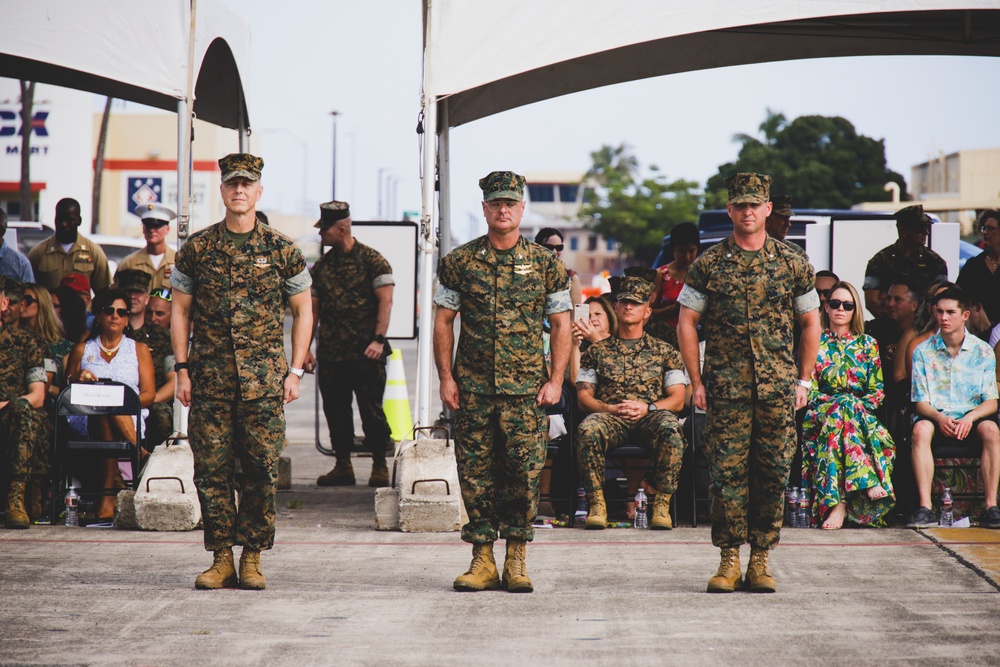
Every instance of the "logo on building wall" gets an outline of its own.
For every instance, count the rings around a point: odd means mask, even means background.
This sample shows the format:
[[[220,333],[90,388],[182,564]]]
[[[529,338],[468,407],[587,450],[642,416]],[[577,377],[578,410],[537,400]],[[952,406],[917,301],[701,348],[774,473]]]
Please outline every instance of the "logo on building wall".
[[[24,124],[20,122],[20,113],[10,110],[0,109],[0,137],[16,136],[23,136],[24,132]],[[48,111],[35,111],[28,129],[38,137],[49,137],[48,132],[46,127],[46,123],[49,113]]]
[[[128,211],[133,211],[136,206],[145,205],[161,201],[162,189],[162,178],[156,177],[130,177],[128,181],[127,199],[126,206]]]

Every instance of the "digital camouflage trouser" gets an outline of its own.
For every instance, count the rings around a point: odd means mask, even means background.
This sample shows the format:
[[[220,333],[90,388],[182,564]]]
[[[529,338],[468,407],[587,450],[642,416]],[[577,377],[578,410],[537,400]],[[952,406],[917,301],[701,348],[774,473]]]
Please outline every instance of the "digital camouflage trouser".
[[[26,482],[34,471],[32,467],[34,456],[42,437],[42,429],[44,421],[44,412],[36,409],[24,398],[14,398],[0,412],[0,446],[3,450],[6,477],[10,481]]]
[[[189,417],[189,436],[194,458],[194,479],[201,503],[204,523],[204,540],[206,549],[211,551],[238,544],[256,550],[270,549],[273,545],[275,530],[275,503],[277,462],[283,448],[285,433],[285,421],[282,396],[267,397],[251,401],[213,399],[194,396]],[[235,460],[240,459],[243,480],[238,511],[234,500]]]
[[[494,542],[498,537],[531,540],[535,534],[532,526],[537,510],[539,477],[545,462],[547,421],[544,409],[537,405],[535,395],[493,396],[462,392],[455,423],[454,436],[461,490],[469,521],[462,529],[462,540],[480,545]]]
[[[661,493],[674,494],[676,488],[683,459],[685,444],[679,423],[675,414],[667,410],[656,410],[635,421],[604,413],[595,413],[587,416],[578,427],[577,448],[581,478],[584,488],[588,493],[603,489],[605,478],[607,452],[628,442],[648,449],[654,462],[655,476],[653,486]]]
[[[145,422],[145,431],[143,435],[143,448],[150,452],[157,446],[164,442],[173,432],[173,399],[169,401],[154,403],[149,407],[149,413]]]
[[[738,547],[748,541],[754,548],[769,549],[778,544],[783,516],[785,488],[796,443],[792,400],[764,401],[734,401],[708,398],[705,446],[712,478],[710,489],[713,544],[719,547]]]
[[[386,366],[383,361],[366,360],[327,362],[318,364],[318,380],[323,402],[323,408],[329,429],[332,447],[338,460],[349,462],[355,436],[352,400],[356,397],[365,437],[365,446],[372,454],[373,462],[385,462],[387,448],[391,442],[389,425],[383,409],[383,397],[386,385]]]

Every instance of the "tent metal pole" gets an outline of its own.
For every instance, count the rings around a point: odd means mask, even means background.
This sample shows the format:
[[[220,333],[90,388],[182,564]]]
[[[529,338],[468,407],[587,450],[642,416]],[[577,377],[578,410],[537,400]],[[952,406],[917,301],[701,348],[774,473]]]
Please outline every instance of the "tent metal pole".
[[[441,116],[441,126],[439,140],[439,180],[440,184],[439,201],[439,236],[438,240],[440,256],[446,256],[450,251],[452,242],[450,195],[451,191],[450,176],[450,138],[449,115],[449,100],[444,98],[439,104]]]
[[[418,406],[417,426],[432,426],[430,410],[432,360],[433,316],[432,291],[435,248],[434,203],[435,185],[437,111],[435,101],[424,98],[424,143],[422,185],[422,204],[420,238],[420,246],[418,368],[417,402]]]

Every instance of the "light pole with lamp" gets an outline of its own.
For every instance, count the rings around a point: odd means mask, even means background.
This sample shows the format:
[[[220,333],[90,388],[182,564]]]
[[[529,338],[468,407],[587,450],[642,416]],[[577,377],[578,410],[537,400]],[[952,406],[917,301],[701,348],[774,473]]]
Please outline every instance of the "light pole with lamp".
[[[340,112],[336,110],[329,112],[333,119],[333,136],[332,149],[333,153],[332,168],[332,200],[336,200],[336,184],[337,180],[336,176],[337,172],[337,118]]]

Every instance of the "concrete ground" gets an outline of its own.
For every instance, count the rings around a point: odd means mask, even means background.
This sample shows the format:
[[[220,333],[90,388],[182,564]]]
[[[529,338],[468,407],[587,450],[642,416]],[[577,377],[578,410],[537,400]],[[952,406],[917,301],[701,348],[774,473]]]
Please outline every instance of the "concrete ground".
[[[280,493],[276,547],[262,557],[269,588],[264,591],[196,591],[192,581],[210,562],[199,531],[169,534],[39,525],[25,531],[0,530],[0,665],[268,665],[767,665],[832,665],[883,662],[899,664],[997,664],[1000,659],[1000,532],[975,529],[786,531],[771,561],[780,591],[774,595],[708,595],[703,591],[719,560],[706,526],[657,532],[622,529],[598,532],[561,528],[539,530],[528,552],[528,566],[537,588],[531,595],[453,592],[450,582],[467,567],[471,550],[454,534],[410,534],[374,531],[372,488],[317,488],[314,479],[333,465],[313,447],[311,407],[306,399],[289,411],[293,487]],[[355,468],[362,485],[367,479],[371,459],[356,456]]]

